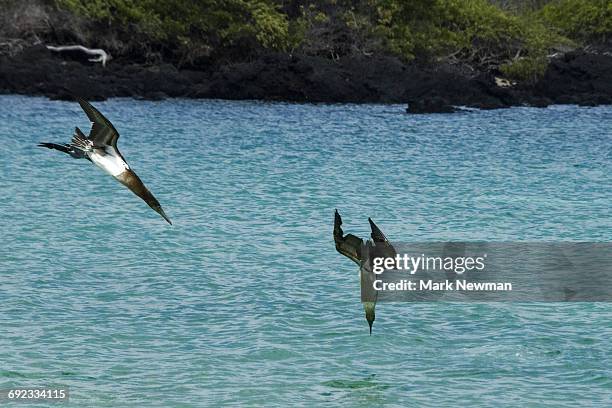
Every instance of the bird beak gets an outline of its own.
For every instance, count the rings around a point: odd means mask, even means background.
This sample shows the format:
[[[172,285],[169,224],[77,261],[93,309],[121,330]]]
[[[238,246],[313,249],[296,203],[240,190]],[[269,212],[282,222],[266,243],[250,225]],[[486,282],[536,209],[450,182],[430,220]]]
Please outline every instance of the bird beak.
[[[372,331],[373,321],[368,321],[369,327],[369,333],[371,337]]]
[[[159,210],[155,210],[171,225],[172,225],[172,223],[168,217],[166,215],[163,209],[160,206]]]

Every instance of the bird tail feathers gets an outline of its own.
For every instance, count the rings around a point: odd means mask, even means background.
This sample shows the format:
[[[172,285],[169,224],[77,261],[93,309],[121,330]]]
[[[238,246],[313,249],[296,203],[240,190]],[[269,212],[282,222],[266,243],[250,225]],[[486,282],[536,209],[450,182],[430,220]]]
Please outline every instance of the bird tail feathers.
[[[73,135],[72,142],[71,144],[76,148],[84,151],[88,151],[92,150],[93,146],[93,145],[89,139],[83,134],[81,130],[77,127],[76,129],[75,127],[75,134]]]

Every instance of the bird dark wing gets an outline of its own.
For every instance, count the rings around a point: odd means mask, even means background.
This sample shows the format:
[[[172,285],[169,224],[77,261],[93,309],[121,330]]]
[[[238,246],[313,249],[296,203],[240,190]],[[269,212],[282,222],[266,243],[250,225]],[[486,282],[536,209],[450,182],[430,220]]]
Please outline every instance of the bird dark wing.
[[[39,147],[43,147],[60,151],[65,153],[76,159],[84,158],[89,159],[82,150],[77,149],[73,146],[69,144],[59,144],[43,142],[38,144]]]
[[[80,105],[92,123],[92,127],[88,138],[93,142],[96,147],[112,146],[113,148],[117,149],[116,145],[119,134],[110,121],[88,102],[77,96],[75,96]]]
[[[38,144],[38,147],[46,147],[46,148],[58,150],[65,153],[70,154],[71,150],[71,146],[68,144],[64,144],[62,145],[53,143],[43,142]]]
[[[382,256],[389,257],[395,257],[396,251],[390,243],[384,234],[370,218],[368,218],[369,223],[371,228],[371,237],[376,246],[376,252]]]
[[[377,226],[370,217],[368,219],[371,229],[371,238],[372,238],[374,242],[378,243],[379,242],[389,242],[384,234]]]
[[[341,229],[342,222],[341,218],[337,210],[335,211],[334,228],[334,233],[333,231],[335,245],[338,252],[352,260],[359,265],[361,264],[361,251],[363,243],[363,240],[354,235],[350,234],[344,235],[342,228]]]

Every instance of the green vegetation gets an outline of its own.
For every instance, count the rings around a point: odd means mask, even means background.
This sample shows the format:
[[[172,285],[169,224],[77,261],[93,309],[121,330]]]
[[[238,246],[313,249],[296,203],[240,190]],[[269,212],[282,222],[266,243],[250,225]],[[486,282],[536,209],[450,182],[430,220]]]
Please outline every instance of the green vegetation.
[[[310,1],[280,0],[54,0],[58,8],[86,18],[98,27],[113,31],[119,40],[106,45],[116,52],[122,52],[118,44],[136,40],[151,53],[178,59],[182,63],[213,54],[222,55],[233,49],[246,56],[258,49],[271,49],[319,55],[335,59],[359,53],[367,56],[378,53],[393,53],[407,60],[441,60],[469,65],[474,69],[498,69],[510,78],[521,80],[534,80],[546,70],[547,56],[555,46],[609,38],[612,31],[612,3],[608,0],[410,0],[314,0]]]
[[[198,1],[182,0],[56,0],[57,6],[87,18],[105,29],[119,33],[124,38],[138,39],[152,53],[156,51],[178,57],[183,62],[207,55],[212,51],[225,47],[230,47],[242,41],[255,43],[264,48],[285,49],[288,45],[288,23],[286,15],[279,12],[276,5],[270,0],[202,0]],[[111,49],[117,44],[107,44]]]
[[[549,48],[562,39],[549,31],[538,21],[532,18],[508,13],[484,0],[442,0],[405,2],[394,8],[390,7],[392,1],[382,0],[378,9],[384,11],[380,13],[379,26],[389,42],[391,49],[407,58],[416,56],[450,56],[479,69],[497,68],[502,62],[506,74],[514,78],[523,79],[530,79],[542,73],[546,66],[543,62]]]
[[[559,0],[548,4],[542,8],[539,14],[552,30],[556,30],[563,35],[580,41],[605,40],[612,35],[612,2],[609,0]]]
[[[546,70],[548,63],[546,57],[533,57],[531,58],[523,58],[504,63],[499,67],[501,72],[509,78],[519,80],[535,83],[540,76],[543,75]]]

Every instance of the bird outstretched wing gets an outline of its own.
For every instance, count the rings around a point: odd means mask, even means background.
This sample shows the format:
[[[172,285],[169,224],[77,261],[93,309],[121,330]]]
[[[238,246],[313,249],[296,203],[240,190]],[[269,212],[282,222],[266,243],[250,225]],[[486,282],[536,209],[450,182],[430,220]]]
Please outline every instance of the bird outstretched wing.
[[[369,223],[371,228],[371,238],[372,238],[374,242],[378,243],[379,242],[388,242],[387,238],[386,237],[382,231],[376,225],[371,218],[368,218]]]
[[[395,257],[397,253],[394,247],[390,243],[384,234],[372,220],[373,219],[369,218],[368,219],[371,229],[371,236],[372,240],[375,244],[376,248],[376,252],[382,256],[387,257]]]
[[[65,153],[76,159],[86,158],[86,159],[90,160],[84,153],[81,149],[76,149],[73,145],[69,144],[59,144],[53,143],[43,142],[38,144],[39,147],[43,147],[60,151]]]
[[[337,210],[335,211],[334,228],[334,233],[333,231],[335,245],[338,252],[352,260],[360,266],[362,258],[361,253],[363,244],[363,240],[355,235],[349,234],[344,235],[344,233],[341,227],[342,223],[341,217]]]
[[[117,149],[116,145],[119,134],[110,121],[94,107],[89,103],[83,99],[77,96],[74,96],[92,123],[92,127],[88,138],[93,142],[95,147],[100,147],[111,146],[116,149]]]

